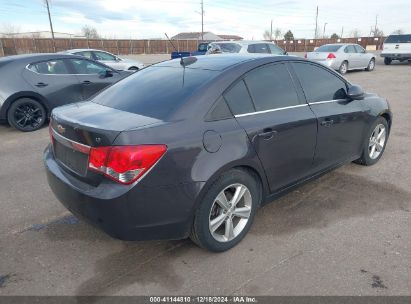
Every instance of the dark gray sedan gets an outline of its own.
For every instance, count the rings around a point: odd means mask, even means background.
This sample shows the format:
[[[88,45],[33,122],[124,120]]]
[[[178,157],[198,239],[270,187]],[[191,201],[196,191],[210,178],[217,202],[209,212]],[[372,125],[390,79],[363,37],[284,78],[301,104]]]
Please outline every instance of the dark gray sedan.
[[[56,54],[30,54],[5,57],[0,59],[0,121],[8,122],[12,126],[21,131],[33,131],[38,129],[45,123],[53,108],[73,102],[86,100],[97,92],[130,74],[129,72],[118,72],[107,66],[80,56]]]
[[[228,55],[222,54],[170,60],[150,66],[105,90],[89,101],[57,108],[52,113],[50,126],[51,144],[43,154],[49,184],[57,197],[70,211],[117,238],[126,240],[175,239],[190,237],[196,244],[213,251],[224,251],[236,245],[247,233],[258,208],[292,189],[351,160],[364,165],[373,165],[381,158],[388,139],[392,116],[386,100],[374,94],[365,92],[325,66],[292,56],[252,55]]]

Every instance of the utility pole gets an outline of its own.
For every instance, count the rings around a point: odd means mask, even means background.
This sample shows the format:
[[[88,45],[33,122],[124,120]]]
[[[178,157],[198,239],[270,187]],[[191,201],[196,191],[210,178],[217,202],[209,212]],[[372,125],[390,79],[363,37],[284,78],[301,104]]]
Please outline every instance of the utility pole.
[[[374,33],[374,37],[378,36],[377,35],[377,31],[378,17],[378,13],[376,16],[375,22]]]
[[[315,17],[315,28],[314,39],[317,39],[318,27],[318,4],[317,6],[317,13]]]
[[[201,36],[203,42],[204,39],[204,23],[203,19],[204,15],[204,5],[203,0],[201,0],[201,24],[202,22],[201,29]]]
[[[343,38],[344,29],[344,25],[342,28],[340,37]]]
[[[45,2],[48,13],[48,15],[50,26],[52,37],[53,44],[53,48],[54,52],[56,51],[55,46],[55,40],[53,27],[51,17],[49,5],[49,0],[44,0],[44,2]]]
[[[273,39],[273,20],[271,20],[271,24],[270,37],[271,42]]]
[[[325,22],[324,24],[323,31],[323,40],[325,37],[325,33],[326,25],[329,23]]]

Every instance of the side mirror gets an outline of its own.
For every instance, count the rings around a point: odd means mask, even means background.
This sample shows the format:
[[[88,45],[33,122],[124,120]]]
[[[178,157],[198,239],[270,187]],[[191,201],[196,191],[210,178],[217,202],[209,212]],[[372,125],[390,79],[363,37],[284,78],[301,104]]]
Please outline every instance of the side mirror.
[[[283,55],[288,55],[288,52],[286,51],[284,51]]]
[[[104,70],[100,72],[99,71],[99,76],[102,78],[112,77],[113,76],[113,72],[111,70],[107,69],[105,70]]]
[[[115,59],[115,61],[122,61],[122,59],[116,56]]]
[[[356,85],[351,85],[353,86],[349,87],[347,94],[347,97],[352,100],[360,100],[364,99],[365,92],[364,91],[360,86]]]

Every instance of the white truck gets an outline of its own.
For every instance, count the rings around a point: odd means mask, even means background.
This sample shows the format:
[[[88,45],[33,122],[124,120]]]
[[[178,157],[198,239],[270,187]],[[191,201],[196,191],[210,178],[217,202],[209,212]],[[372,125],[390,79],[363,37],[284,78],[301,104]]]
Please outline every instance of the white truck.
[[[404,34],[402,35],[389,35],[384,42],[383,47],[381,55],[384,59],[384,64],[389,65],[394,60],[398,60],[401,62],[408,60],[411,63],[411,34]]]

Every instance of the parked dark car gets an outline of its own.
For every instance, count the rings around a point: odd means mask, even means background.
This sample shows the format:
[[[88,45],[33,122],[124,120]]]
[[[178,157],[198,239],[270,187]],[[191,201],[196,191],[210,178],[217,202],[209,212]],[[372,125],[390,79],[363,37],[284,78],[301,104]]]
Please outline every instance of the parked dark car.
[[[206,43],[200,43],[199,42],[197,51],[173,51],[171,54],[171,59],[181,58],[186,57],[194,56],[205,55],[207,51],[207,48],[209,44],[208,42]]]
[[[0,59],[0,121],[8,122],[12,126],[21,131],[33,131],[38,129],[45,123],[53,108],[70,103],[88,99],[97,92],[130,74],[130,72],[118,72],[107,66],[80,56],[56,54],[31,54],[5,57]]]
[[[196,244],[213,251],[224,251],[236,245],[247,233],[258,207],[289,191],[295,187],[350,161],[365,165],[375,164],[382,156],[388,138],[392,117],[387,101],[350,83],[337,73],[323,65],[290,56],[226,55],[209,55],[162,62],[147,68],[110,87],[89,101],[60,107],[53,111],[50,126],[52,143],[45,151],[44,158],[49,184],[57,197],[68,209],[116,238],[127,240],[191,238]]]

